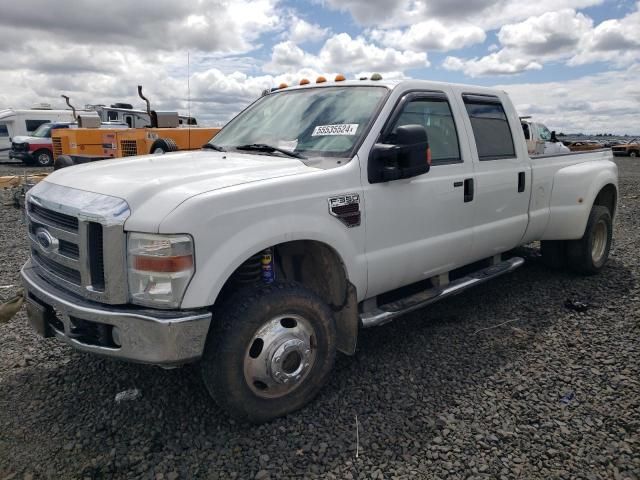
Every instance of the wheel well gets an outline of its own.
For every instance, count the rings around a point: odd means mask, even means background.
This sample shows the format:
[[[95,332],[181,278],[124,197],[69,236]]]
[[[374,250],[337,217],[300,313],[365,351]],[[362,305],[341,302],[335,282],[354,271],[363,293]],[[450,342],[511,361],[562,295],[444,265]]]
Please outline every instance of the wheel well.
[[[345,265],[340,256],[332,247],[321,242],[308,240],[299,240],[271,246],[274,256],[276,279],[298,282],[318,295],[333,310],[336,322],[338,343],[337,348],[344,353],[354,354],[359,321],[356,290],[349,280]],[[215,303],[225,302],[242,284],[261,282],[259,262],[262,252],[257,252],[246,260],[228,279],[222,289]]]
[[[594,205],[598,205],[603,206],[608,208],[610,213],[612,217],[615,216],[616,207],[617,203],[617,192],[616,187],[612,184],[608,184],[600,190],[594,201]]]

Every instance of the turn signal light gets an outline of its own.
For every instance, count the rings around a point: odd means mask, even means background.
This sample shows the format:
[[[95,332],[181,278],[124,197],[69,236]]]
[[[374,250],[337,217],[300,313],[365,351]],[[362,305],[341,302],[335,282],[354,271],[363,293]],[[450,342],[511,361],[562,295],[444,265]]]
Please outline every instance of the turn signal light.
[[[426,156],[426,160],[428,165],[431,166],[432,164],[432,153],[430,147],[427,148]]]
[[[181,272],[190,269],[193,265],[193,255],[175,256],[164,257],[158,256],[151,256],[137,255],[133,257],[133,268],[137,270],[151,272],[160,272],[164,273],[171,272]]]
[[[316,83],[325,83],[327,81],[325,77],[323,76],[319,76],[318,78],[317,76]]]

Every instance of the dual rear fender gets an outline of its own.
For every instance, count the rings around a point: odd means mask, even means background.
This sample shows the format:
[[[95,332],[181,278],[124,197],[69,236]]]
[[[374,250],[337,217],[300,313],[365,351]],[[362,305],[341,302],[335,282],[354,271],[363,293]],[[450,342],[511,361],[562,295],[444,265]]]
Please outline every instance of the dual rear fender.
[[[617,165],[610,161],[592,161],[569,166],[561,169],[554,175],[549,214],[549,221],[541,240],[573,240],[581,238],[584,234],[590,212],[593,205],[599,205],[606,206],[610,210],[612,217],[615,215],[618,185]]]

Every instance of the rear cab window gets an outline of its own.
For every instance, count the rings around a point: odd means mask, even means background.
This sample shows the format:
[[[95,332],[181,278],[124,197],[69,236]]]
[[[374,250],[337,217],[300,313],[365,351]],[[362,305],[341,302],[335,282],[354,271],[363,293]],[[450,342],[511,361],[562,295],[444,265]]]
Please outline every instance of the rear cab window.
[[[487,161],[516,158],[515,148],[512,134],[506,114],[499,98],[494,96],[473,94],[464,94],[463,99],[471,124],[480,161]]]

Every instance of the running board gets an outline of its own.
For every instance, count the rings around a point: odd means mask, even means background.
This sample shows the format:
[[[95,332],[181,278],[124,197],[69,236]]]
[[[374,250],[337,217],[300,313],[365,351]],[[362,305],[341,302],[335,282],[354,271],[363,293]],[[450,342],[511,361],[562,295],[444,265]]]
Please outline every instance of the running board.
[[[514,257],[507,260],[483,269],[456,280],[441,288],[434,288],[422,291],[403,299],[382,305],[368,312],[360,313],[361,327],[366,328],[384,324],[404,314],[424,307],[435,302],[462,292],[467,289],[512,271],[524,264],[524,258]]]

